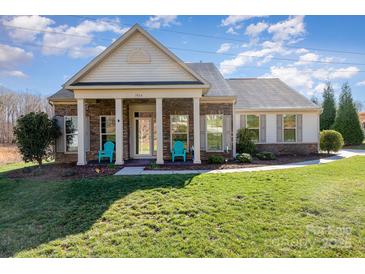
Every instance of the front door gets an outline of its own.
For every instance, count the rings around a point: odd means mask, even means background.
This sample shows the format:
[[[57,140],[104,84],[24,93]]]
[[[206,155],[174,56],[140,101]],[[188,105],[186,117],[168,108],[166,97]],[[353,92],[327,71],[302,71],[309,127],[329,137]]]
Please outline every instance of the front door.
[[[152,156],[152,123],[152,118],[149,117],[145,118],[141,117],[143,118],[135,118],[135,155],[139,157],[148,156]]]
[[[131,141],[131,154],[132,158],[155,158],[157,150],[156,130],[156,126],[155,111],[132,111],[131,116],[132,114]]]

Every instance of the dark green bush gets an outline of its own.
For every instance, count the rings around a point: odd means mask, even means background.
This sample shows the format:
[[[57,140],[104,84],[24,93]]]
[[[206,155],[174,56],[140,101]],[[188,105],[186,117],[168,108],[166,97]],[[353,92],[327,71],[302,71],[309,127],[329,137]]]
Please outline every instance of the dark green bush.
[[[226,161],[224,161],[224,157],[220,155],[212,155],[208,157],[208,163],[213,164],[222,164]]]
[[[340,150],[343,146],[344,145],[344,141],[342,135],[338,132],[334,130],[323,130],[320,134],[320,149],[327,152],[329,154],[331,151],[336,152]]]
[[[256,154],[256,157],[261,160],[275,160],[276,158],[275,154],[271,153],[273,152],[264,151],[262,152],[260,152]]]
[[[48,158],[52,153],[51,146],[55,141],[57,137],[61,135],[59,128],[54,120],[49,119],[46,113],[42,112],[36,113],[32,112],[21,116],[17,121],[16,125],[14,129],[14,133],[19,150],[22,155],[24,161],[27,162],[36,161],[40,165],[42,165],[42,161]]]
[[[242,128],[238,130],[237,137],[237,152],[240,153],[247,153],[251,155],[255,153],[256,149],[256,145],[255,144],[252,140],[252,134],[254,133],[250,132],[247,128]]]
[[[240,153],[242,154],[237,154],[236,158],[239,162],[244,163],[251,163],[252,161],[252,156],[250,154],[246,153]]]

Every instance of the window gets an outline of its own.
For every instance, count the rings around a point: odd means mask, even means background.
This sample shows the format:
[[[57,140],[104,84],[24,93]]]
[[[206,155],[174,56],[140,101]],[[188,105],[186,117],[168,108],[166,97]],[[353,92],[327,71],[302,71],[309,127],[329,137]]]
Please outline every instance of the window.
[[[78,151],[78,131],[77,120],[77,116],[66,116],[64,117],[65,123],[65,152],[69,152],[73,153]]]
[[[184,143],[184,147],[188,150],[188,119],[189,121],[188,115],[172,115],[170,116],[171,126],[171,147],[172,149],[176,141],[180,141]]]
[[[260,115],[246,115],[246,127],[252,135],[252,141],[256,142],[260,142],[259,141],[260,125],[259,116]]]
[[[207,150],[210,151],[222,151],[223,149],[223,115],[219,114],[215,115],[207,115],[206,118],[207,143]]]
[[[296,142],[296,115],[294,114],[285,114],[287,115],[283,115],[283,129],[284,133],[283,134],[284,138],[284,142]]]
[[[112,141],[115,145],[115,116],[100,116],[100,146],[102,150],[104,146],[104,144],[108,141]]]

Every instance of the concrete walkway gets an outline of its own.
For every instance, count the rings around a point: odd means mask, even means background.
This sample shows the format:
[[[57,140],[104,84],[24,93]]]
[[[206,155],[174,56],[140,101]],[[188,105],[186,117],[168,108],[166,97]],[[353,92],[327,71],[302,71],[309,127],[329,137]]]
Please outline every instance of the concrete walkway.
[[[264,171],[285,169],[302,167],[319,164],[324,164],[332,162],[340,159],[347,158],[354,156],[359,155],[365,156],[365,150],[356,150],[346,149],[340,151],[337,155],[333,156],[323,159],[313,160],[301,162],[285,164],[281,165],[275,165],[258,167],[246,168],[227,169],[207,170],[148,170],[144,170],[144,167],[125,167],[117,172],[115,175],[125,175],[129,176],[140,175],[160,175],[183,174],[199,174],[206,173],[210,174],[223,173],[250,172],[255,171]]]

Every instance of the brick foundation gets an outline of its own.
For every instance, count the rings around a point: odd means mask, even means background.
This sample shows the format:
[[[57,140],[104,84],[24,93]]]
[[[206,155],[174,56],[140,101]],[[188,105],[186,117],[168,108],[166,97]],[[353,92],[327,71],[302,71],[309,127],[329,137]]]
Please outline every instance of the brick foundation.
[[[304,155],[318,153],[318,144],[316,143],[300,143],[290,144],[286,143],[288,144],[257,144],[256,147],[258,151],[268,151],[272,152],[277,155],[293,154]]]

